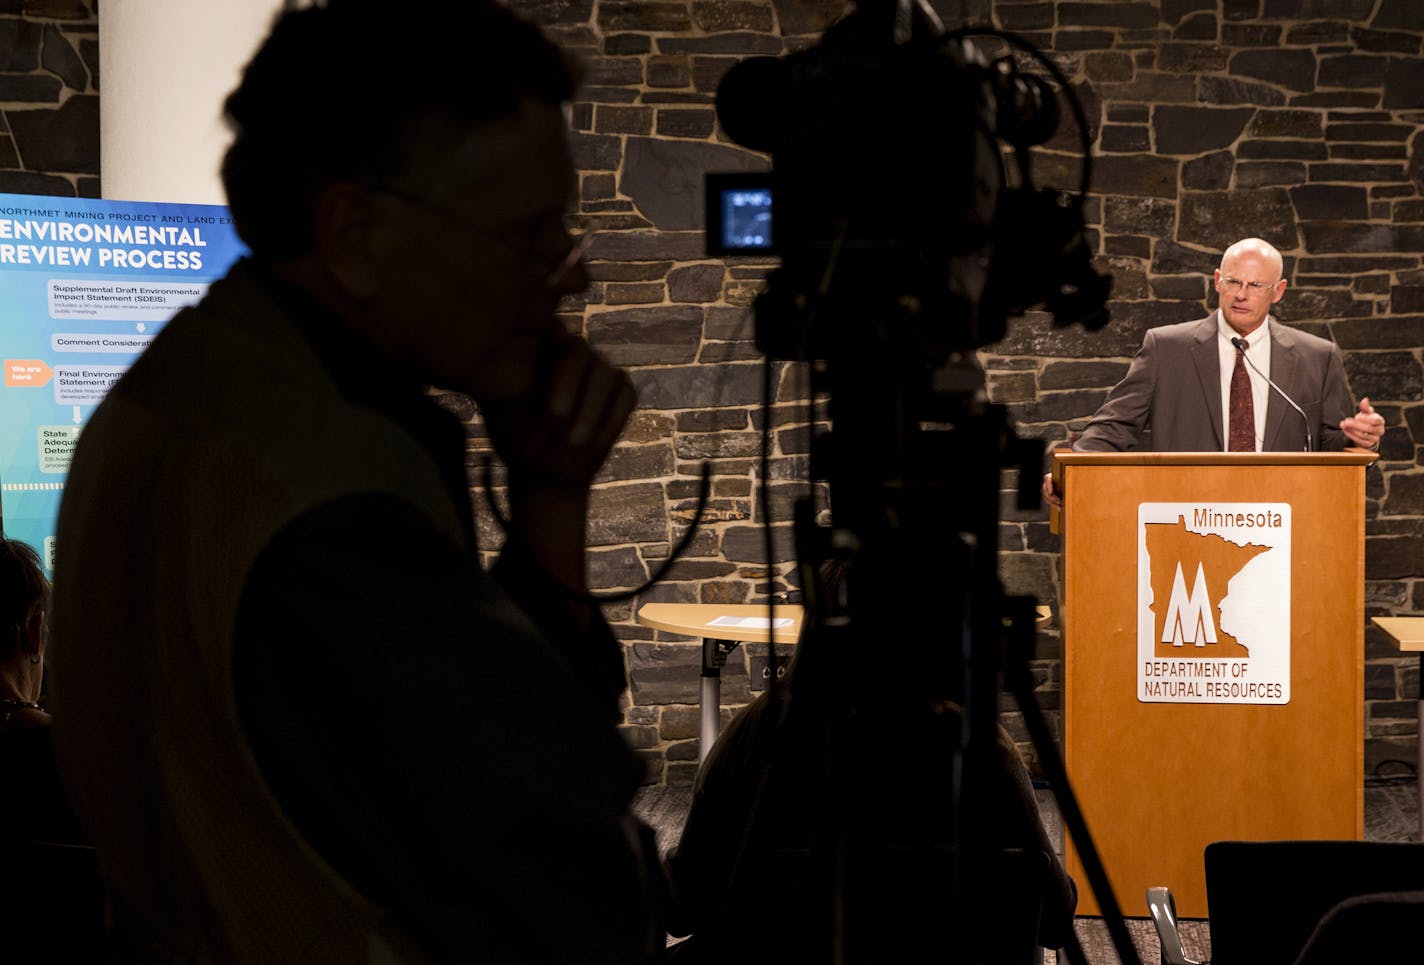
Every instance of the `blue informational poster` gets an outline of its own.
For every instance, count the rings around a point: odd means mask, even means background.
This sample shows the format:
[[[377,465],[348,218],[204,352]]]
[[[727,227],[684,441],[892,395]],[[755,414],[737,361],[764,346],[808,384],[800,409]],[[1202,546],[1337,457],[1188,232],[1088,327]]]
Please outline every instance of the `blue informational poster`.
[[[245,252],[224,206],[110,201],[0,194],[0,360],[5,372],[0,393],[0,515],[6,535],[34,545],[52,574],[55,525],[70,458],[89,413],[176,311],[201,299],[207,287]]]

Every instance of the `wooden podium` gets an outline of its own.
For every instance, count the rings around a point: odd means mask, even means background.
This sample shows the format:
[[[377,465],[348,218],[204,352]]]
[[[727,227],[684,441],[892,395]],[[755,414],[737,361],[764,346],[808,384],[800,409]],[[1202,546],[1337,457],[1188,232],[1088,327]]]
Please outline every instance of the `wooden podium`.
[[[1363,692],[1364,470],[1377,456],[1361,449],[1336,453],[1054,453],[1053,474],[1066,503],[1057,527],[1063,536],[1064,742],[1067,770],[1125,915],[1146,916],[1145,888],[1169,885],[1182,917],[1207,917],[1203,851],[1211,840],[1357,839],[1363,836]],[[1100,914],[1075,849],[1065,841],[1066,866],[1080,886],[1079,914]]]

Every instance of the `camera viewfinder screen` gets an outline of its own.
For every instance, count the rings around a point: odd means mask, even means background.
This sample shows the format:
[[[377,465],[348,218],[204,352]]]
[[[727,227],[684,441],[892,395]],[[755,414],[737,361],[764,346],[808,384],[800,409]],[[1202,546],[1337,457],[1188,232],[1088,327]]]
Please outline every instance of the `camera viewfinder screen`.
[[[772,246],[772,194],[769,188],[725,189],[722,193],[722,243],[727,250],[770,250]]]

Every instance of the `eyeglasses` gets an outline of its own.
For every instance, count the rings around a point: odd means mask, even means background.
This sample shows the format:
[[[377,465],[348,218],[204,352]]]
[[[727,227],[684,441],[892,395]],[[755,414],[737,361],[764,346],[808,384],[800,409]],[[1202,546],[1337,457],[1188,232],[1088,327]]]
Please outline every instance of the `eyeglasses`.
[[[522,260],[551,265],[549,273],[544,279],[544,286],[551,288],[556,287],[571,270],[581,261],[593,238],[593,232],[575,232],[564,218],[560,230],[569,243],[556,264],[547,252],[540,252],[540,245],[549,225],[540,223],[535,229],[521,232],[525,237],[515,241],[464,215],[421,195],[384,182],[364,184],[367,189],[405,203],[446,220],[510,252]]]
[[[1221,281],[1223,289],[1230,294],[1236,294],[1244,289],[1249,296],[1258,296],[1275,287],[1280,280],[1269,283],[1254,281],[1246,281],[1228,276],[1222,276]]]

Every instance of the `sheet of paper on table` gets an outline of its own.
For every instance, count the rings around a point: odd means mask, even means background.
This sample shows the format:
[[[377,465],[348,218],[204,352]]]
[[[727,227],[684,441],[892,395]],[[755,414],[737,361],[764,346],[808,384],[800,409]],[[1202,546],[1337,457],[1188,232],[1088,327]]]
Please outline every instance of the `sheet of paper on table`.
[[[778,629],[790,626],[795,622],[790,618],[778,618],[771,620],[765,617],[746,617],[720,616],[708,622],[707,626],[731,627],[751,629],[766,629],[773,628]]]

